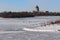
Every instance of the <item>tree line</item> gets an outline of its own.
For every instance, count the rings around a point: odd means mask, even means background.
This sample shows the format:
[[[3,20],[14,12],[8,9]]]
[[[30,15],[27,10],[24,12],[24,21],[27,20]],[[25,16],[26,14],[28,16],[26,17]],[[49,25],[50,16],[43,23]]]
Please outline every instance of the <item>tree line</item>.
[[[35,11],[31,12],[2,12],[0,13],[0,17],[11,18],[17,18],[24,17],[28,17],[41,16],[60,16],[60,13],[58,12],[51,12],[47,11],[43,12],[38,12]]]

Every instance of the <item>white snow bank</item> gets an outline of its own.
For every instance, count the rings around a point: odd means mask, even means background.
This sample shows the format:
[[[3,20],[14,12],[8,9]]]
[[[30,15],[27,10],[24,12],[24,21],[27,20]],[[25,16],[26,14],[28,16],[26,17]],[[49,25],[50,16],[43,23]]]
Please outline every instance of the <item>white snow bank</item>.
[[[58,30],[43,30],[35,29],[24,28],[22,29],[26,31],[30,31],[41,32],[56,32]]]
[[[42,32],[58,32],[59,29],[60,31],[60,25],[55,24],[53,25],[49,25],[42,27],[30,28],[23,28],[23,30],[27,31],[31,31]]]

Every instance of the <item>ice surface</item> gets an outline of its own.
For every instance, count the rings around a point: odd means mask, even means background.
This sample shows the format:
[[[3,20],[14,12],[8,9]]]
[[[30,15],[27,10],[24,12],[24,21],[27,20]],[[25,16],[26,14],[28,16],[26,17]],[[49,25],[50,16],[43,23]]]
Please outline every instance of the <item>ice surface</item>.
[[[30,18],[0,18],[0,31],[19,31],[26,27],[26,28],[38,28],[38,29],[56,29],[57,28],[57,29],[60,28],[59,26],[60,26],[60,25],[55,25],[55,26],[54,25],[48,25],[44,27],[41,27],[41,25],[46,24],[52,21],[60,20],[60,16],[38,16],[38,17],[30,17]],[[57,26],[58,26],[58,27]],[[40,28],[41,27],[41,28]]]
[[[42,31],[40,30],[44,31],[48,31],[46,30],[50,31],[54,31],[60,29],[60,24],[49,25],[43,26],[41,28],[41,24],[46,24],[52,21],[60,20],[60,16],[38,16],[36,17],[23,18],[0,18],[0,40],[60,40],[60,32],[38,32],[39,30]],[[28,32],[26,29],[27,27],[29,30]],[[31,28],[33,31],[33,32],[30,30]],[[25,28],[25,29],[24,30],[24,28]],[[36,31],[37,31],[37,32],[36,33]]]

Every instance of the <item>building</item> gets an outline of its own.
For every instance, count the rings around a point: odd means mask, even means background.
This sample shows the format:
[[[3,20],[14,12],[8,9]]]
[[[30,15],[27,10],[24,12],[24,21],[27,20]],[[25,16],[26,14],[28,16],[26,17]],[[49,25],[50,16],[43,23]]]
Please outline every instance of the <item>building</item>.
[[[36,5],[36,11],[39,12],[39,7],[40,6]]]

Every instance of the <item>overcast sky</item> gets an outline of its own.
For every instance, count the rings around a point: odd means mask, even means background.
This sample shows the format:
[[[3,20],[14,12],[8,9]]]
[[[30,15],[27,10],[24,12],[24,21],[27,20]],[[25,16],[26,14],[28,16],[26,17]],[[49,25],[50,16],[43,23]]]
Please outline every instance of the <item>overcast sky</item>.
[[[0,0],[0,11],[33,11],[36,5],[38,5],[39,6],[41,11],[47,11],[45,10],[51,11],[55,11],[60,12],[60,0]]]

